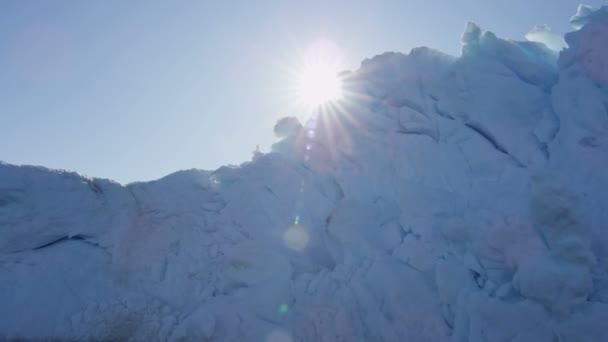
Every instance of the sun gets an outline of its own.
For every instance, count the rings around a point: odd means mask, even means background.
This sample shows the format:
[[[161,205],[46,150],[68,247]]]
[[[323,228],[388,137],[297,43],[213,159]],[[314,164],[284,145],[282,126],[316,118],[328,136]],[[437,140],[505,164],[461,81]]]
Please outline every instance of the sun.
[[[327,62],[317,61],[315,63],[304,65],[297,75],[296,88],[297,96],[300,102],[309,107],[315,107],[330,102],[334,102],[342,98],[342,84],[338,75],[339,69],[335,66]]]
[[[325,105],[337,102],[343,97],[342,81],[338,75],[343,69],[343,56],[341,51],[336,44],[326,39],[320,39],[309,45],[300,55],[300,62],[299,67],[293,68],[291,74],[292,78],[291,83],[292,89],[297,105],[307,109],[313,109]]]

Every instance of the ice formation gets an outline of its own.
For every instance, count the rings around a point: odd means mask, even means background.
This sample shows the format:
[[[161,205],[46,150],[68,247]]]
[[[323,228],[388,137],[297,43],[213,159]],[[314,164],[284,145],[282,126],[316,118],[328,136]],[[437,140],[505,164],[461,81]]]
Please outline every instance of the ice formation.
[[[282,138],[268,154],[257,153],[252,161],[214,171],[191,170],[177,172],[154,182],[126,184],[37,167],[0,164],[0,339],[140,340],[277,341],[602,341],[608,340],[608,172],[608,6],[594,12],[583,6],[571,21],[582,28],[565,36],[568,46],[559,55],[540,43],[504,40],[470,22],[463,36],[463,56],[455,58],[427,48],[416,48],[408,54],[386,53],[364,61],[358,71],[342,73],[347,98],[336,108],[326,108],[305,123],[289,117],[278,122],[275,133]]]
[[[552,29],[547,25],[536,25],[530,32],[526,34],[526,40],[542,43],[552,50],[556,51],[560,51],[566,47],[566,45],[563,36],[560,35],[552,31]]]

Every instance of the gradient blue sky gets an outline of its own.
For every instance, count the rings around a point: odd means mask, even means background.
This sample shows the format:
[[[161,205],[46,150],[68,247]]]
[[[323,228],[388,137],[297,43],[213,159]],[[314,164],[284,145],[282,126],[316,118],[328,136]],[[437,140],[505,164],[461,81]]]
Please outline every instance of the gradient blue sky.
[[[473,21],[502,37],[521,39],[536,24],[547,24],[560,33],[571,31],[568,20],[575,12],[578,2],[567,0],[443,0],[361,1],[178,1],[0,0],[0,160],[17,164],[30,164],[73,170],[92,176],[113,179],[123,183],[139,180],[151,180],[181,169],[195,168],[214,169],[224,164],[238,164],[249,159],[257,144],[266,152],[274,139],[271,128],[279,117],[295,114],[287,88],[290,81],[287,71],[300,63],[301,51],[318,39],[330,39],[341,48],[345,56],[345,69],[357,69],[362,59],[387,51],[407,52],[413,47],[426,45],[458,56],[460,47],[459,39],[466,21]],[[605,0],[586,1],[595,7],[606,4]]]

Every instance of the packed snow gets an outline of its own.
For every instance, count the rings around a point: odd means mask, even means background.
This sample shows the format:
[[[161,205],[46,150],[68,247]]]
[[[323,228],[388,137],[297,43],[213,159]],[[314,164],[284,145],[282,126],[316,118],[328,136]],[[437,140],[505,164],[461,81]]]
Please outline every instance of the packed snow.
[[[337,106],[323,107],[305,122],[292,117],[279,120],[274,131],[280,139],[268,154],[256,151],[251,161],[213,171],[191,170],[177,172],[156,181],[123,185],[66,171],[0,163],[0,339],[269,341],[608,341],[608,173],[608,6],[595,11],[582,6],[572,21],[578,30],[567,34],[560,53],[542,41],[506,41],[470,22],[462,36],[463,56],[453,57],[425,47],[412,50],[409,54],[386,53],[364,61],[358,70],[341,73],[345,97]]]

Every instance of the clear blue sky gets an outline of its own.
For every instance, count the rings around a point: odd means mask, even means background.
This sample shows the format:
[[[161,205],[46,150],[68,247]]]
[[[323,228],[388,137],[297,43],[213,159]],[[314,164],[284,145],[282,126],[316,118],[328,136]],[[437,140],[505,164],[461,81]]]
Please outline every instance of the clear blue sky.
[[[30,164],[73,170],[92,176],[113,179],[123,183],[155,179],[180,169],[195,168],[214,169],[226,163],[238,164],[248,159],[258,143],[264,152],[275,139],[272,133],[273,124],[280,117],[294,114],[286,88],[289,81],[285,70],[299,63],[299,52],[312,42],[322,38],[332,40],[344,51],[346,68],[357,69],[361,60],[386,51],[408,52],[413,47],[426,45],[455,55],[459,54],[459,39],[466,21],[471,20],[503,37],[521,39],[536,24],[547,24],[560,33],[571,31],[568,20],[575,12],[578,2],[567,0],[417,0],[385,1],[131,1],[118,0],[82,1],[0,0],[0,160],[18,164]],[[586,1],[595,7],[606,4],[605,0]]]

